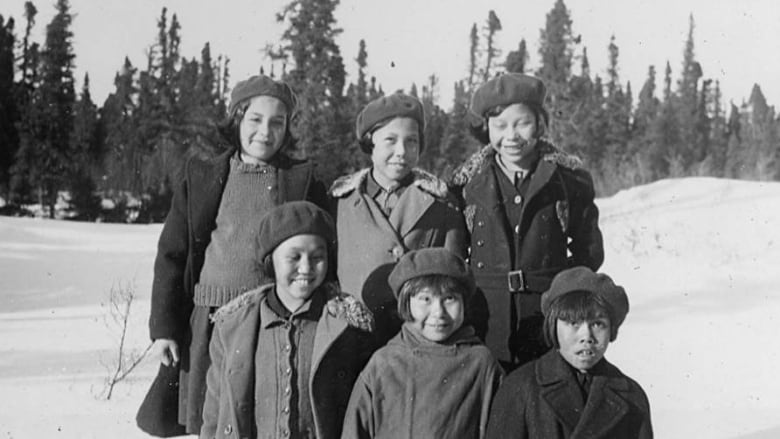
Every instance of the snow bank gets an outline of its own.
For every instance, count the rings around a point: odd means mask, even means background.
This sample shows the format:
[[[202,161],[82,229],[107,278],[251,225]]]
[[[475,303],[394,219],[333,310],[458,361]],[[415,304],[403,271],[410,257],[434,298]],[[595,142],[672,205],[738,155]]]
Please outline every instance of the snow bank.
[[[607,258],[602,270],[626,287],[632,304],[630,313],[607,357],[643,385],[650,399],[657,438],[702,437],[760,439],[780,437],[780,384],[771,367],[780,362],[780,345],[774,337],[780,313],[780,274],[776,268],[780,255],[780,184],[699,178],[662,181],[628,190],[599,201]],[[119,384],[110,402],[101,398],[108,368],[115,359],[118,329],[110,318],[108,302],[110,288],[133,283],[137,296],[131,317],[129,349],[142,350],[148,342],[146,325],[153,262],[160,226],[93,224],[0,217],[0,410],[0,435],[9,438],[54,437],[58,438],[147,437],[134,426],[134,414],[158,366],[151,360],[145,361],[129,381]]]

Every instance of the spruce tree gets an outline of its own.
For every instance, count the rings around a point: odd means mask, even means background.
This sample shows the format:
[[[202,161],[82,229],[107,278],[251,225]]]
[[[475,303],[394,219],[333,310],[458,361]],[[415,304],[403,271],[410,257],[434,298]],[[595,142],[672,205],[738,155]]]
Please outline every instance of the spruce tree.
[[[505,63],[505,71],[512,73],[525,73],[527,62],[528,64],[528,55],[525,38],[521,40],[516,51],[510,51],[507,56]]]
[[[6,21],[0,13],[0,194],[8,204],[10,200],[10,172],[16,152],[19,147],[19,136],[16,125],[20,122],[20,116],[17,104],[17,86],[15,82],[15,64],[14,49],[16,41],[14,34],[14,21],[12,17]]]
[[[488,16],[485,26],[483,30],[484,34],[485,46],[484,52],[485,56],[485,64],[482,70],[482,78],[483,82],[486,81],[492,77],[494,72],[494,61],[500,56],[501,52],[496,42],[497,34],[502,28],[501,22],[500,21],[494,10],[490,10]]]
[[[292,62],[292,69],[282,77],[297,93],[299,100],[299,113],[292,130],[298,139],[297,149],[301,154],[310,158],[317,163],[323,180],[328,183],[349,169],[348,150],[345,146],[352,141],[352,120],[346,109],[344,93],[346,75],[340,50],[335,40],[341,31],[336,25],[334,14],[339,0],[293,0],[278,17],[279,22],[287,22],[287,27],[282,36],[284,43],[282,47],[283,54]]]
[[[81,94],[74,107],[74,117],[73,130],[71,136],[71,157],[73,161],[68,180],[68,186],[70,194],[70,209],[76,218],[90,221],[96,219],[100,215],[101,201],[96,192],[97,186],[94,180],[97,162],[100,153],[97,135],[98,115],[96,106],[92,101],[89,89],[89,76],[85,73]]]

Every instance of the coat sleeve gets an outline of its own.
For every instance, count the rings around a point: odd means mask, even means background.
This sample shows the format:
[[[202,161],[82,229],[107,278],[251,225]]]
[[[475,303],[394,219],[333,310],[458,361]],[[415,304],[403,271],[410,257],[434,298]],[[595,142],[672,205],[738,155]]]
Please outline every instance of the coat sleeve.
[[[211,364],[208,370],[206,378],[206,392],[203,410],[203,422],[199,437],[201,439],[211,439],[216,437],[219,415],[219,403],[221,394],[222,374],[224,370],[225,354],[221,335],[219,327],[215,326],[213,335],[209,344],[209,355],[211,360]]]
[[[157,254],[154,265],[154,277],[152,289],[151,310],[149,325],[151,339],[168,338],[182,342],[185,326],[189,315],[184,315],[186,310],[185,273],[189,248],[189,224],[187,216],[188,193],[189,189],[184,176],[175,189],[170,208],[159,239]]]
[[[465,219],[460,208],[458,200],[453,196],[448,203],[448,207],[450,214],[446,226],[446,234],[444,247],[460,257],[465,259],[468,255],[469,238],[466,227]]]
[[[650,410],[649,401],[643,389],[637,383],[636,385],[640,394],[640,409],[643,415],[640,426],[638,432],[638,439],[653,439],[653,432],[652,428]]]
[[[482,411],[480,417],[479,437],[482,439],[486,437],[487,426],[492,403],[498,389],[503,378],[503,370],[496,360],[494,360],[486,372],[484,388],[485,388],[482,405]]]
[[[517,380],[513,381],[510,375],[510,381],[505,380],[500,387],[491,407],[485,438],[490,439],[501,439],[506,437],[510,431],[513,438],[528,438],[528,433],[526,423],[526,407],[525,398],[527,393],[517,385]]]
[[[372,395],[372,390],[367,377],[366,371],[364,371],[355,382],[346,411],[343,426],[341,439],[369,439],[374,437],[375,432],[373,408]]]
[[[569,235],[571,239],[569,246],[571,253],[570,266],[586,266],[597,272],[604,259],[604,251],[602,234],[598,225],[599,211],[594,201],[595,193],[592,178],[588,172],[583,170],[576,170],[574,176],[574,190],[569,192],[574,198],[570,201],[572,208]]]

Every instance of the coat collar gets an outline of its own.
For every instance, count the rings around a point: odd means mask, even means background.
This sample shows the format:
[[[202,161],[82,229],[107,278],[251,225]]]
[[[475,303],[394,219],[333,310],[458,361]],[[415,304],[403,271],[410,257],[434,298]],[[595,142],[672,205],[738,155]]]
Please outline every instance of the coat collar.
[[[629,412],[629,407],[625,399],[619,395],[630,391],[630,385],[627,378],[604,358],[594,371],[588,399],[583,408],[578,385],[569,366],[556,350],[552,349],[538,360],[535,365],[536,378],[541,390],[540,394],[549,405],[559,420],[571,433],[571,438],[595,438],[604,437]]]
[[[413,180],[411,184],[437,198],[443,199],[448,196],[448,190],[445,182],[432,174],[418,168],[413,168],[412,171]],[[369,174],[372,168],[366,168],[352,174],[340,177],[334,182],[329,191],[334,198],[343,198],[360,187]]]

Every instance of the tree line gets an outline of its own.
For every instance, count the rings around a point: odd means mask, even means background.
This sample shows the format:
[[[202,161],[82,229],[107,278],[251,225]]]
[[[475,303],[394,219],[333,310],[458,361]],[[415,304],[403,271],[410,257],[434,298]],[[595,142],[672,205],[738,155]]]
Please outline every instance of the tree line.
[[[6,202],[3,214],[24,214],[24,206],[36,203],[46,207],[53,218],[58,197],[64,194],[72,219],[149,222],[165,218],[173,186],[189,157],[210,157],[226,149],[217,125],[225,113],[230,80],[228,57],[213,56],[207,42],[198,57],[188,58],[180,52],[181,23],[163,7],[143,66],[134,66],[126,56],[114,77],[114,89],[100,106],[91,100],[88,73],[83,78],[81,90],[74,90],[72,33],[70,28],[73,17],[68,0],[57,0],[55,17],[48,23],[43,44],[31,40],[37,10],[32,1],[26,1],[22,28],[17,31],[15,18],[0,16],[0,193]],[[660,76],[655,66],[649,66],[646,80],[635,97],[630,82],[622,83],[619,73],[619,48],[614,37],[608,42],[608,67],[603,77],[590,71],[587,48],[573,30],[573,19],[563,0],[557,0],[548,14],[538,42],[538,69],[529,69],[532,54],[525,39],[504,55],[497,43],[502,21],[492,9],[463,36],[471,54],[460,81],[442,85],[435,73],[404,91],[422,99],[426,115],[425,145],[419,165],[447,179],[453,168],[481,146],[468,134],[473,115],[468,112],[469,97],[479,84],[501,72],[524,72],[543,78],[548,87],[548,109],[552,115],[551,138],[561,149],[581,157],[593,174],[599,196],[608,196],[621,189],[665,178],[704,176],[764,180],[780,180],[780,122],[756,83],[745,103],[724,105],[718,80],[706,77],[695,56],[693,15],[689,19],[689,30],[676,80],[668,60]],[[292,153],[312,158],[325,182],[367,165],[369,159],[360,152],[353,132],[355,116],[367,102],[386,93],[377,79],[369,74],[368,48],[362,39],[354,59],[358,74],[348,83],[344,59],[335,38],[341,33],[334,15],[339,0],[292,0],[275,17],[285,29],[278,43],[265,48],[268,64],[259,71],[289,83],[299,96],[300,107],[292,126],[298,140]],[[448,111],[442,107],[438,97],[442,86],[453,87],[454,97]]]

